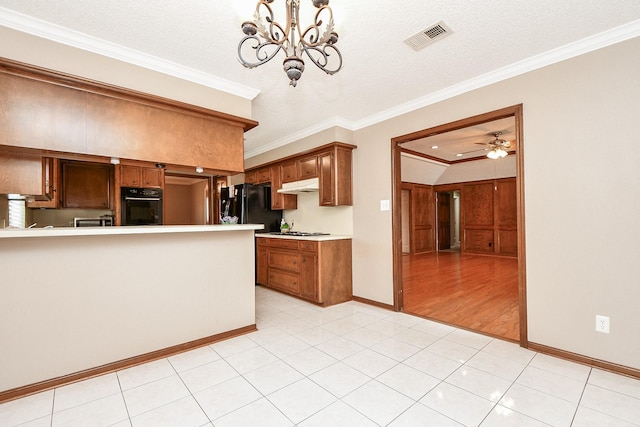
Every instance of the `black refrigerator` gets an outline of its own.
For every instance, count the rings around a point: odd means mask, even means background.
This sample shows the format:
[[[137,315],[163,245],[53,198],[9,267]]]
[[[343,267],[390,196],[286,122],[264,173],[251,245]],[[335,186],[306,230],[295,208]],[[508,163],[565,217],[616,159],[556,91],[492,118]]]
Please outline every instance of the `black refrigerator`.
[[[280,230],[280,225],[282,217],[282,211],[271,209],[271,187],[262,185],[241,184],[233,186],[221,188],[220,209],[220,216],[238,216],[238,224],[264,224],[265,228],[262,230],[256,230],[256,233],[276,232]]]

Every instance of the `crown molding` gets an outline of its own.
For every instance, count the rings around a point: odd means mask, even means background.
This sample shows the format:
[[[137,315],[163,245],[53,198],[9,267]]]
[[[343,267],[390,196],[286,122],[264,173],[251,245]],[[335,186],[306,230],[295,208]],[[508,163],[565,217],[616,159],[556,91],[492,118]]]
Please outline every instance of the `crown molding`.
[[[264,145],[245,151],[245,159],[247,159],[269,151],[289,144],[329,129],[337,127],[343,128],[347,130],[354,131],[352,122],[340,117],[333,117],[318,123],[310,127],[306,128]],[[248,131],[245,135],[250,139],[251,131]]]
[[[357,121],[352,124],[354,129],[358,130],[399,116],[480,88],[554,64],[571,58],[640,36],[640,19],[595,35],[557,48],[512,64],[416,99]]]
[[[110,58],[175,77],[247,99],[252,100],[258,95],[260,91],[201,71],[115,44],[103,40],[13,11],[0,6],[0,25],[28,34]]]
[[[244,152],[246,159],[291,143],[319,132],[338,126],[352,131],[356,131],[419,109],[501,81],[633,38],[640,36],[640,19],[629,23],[507,66],[427,95],[356,121],[352,121],[339,117],[334,117],[264,145]],[[248,99],[253,100],[261,91],[225,79],[130,49],[78,32],[0,7],[0,25],[39,37],[135,65]],[[250,131],[246,136],[250,139]]]
[[[339,126],[349,130],[356,131],[425,107],[498,82],[514,77],[593,51],[640,36],[640,19],[629,23],[578,41],[560,47],[468,80],[424,96],[357,121],[351,121],[338,117],[332,119],[302,130],[245,153],[245,159],[280,147],[334,126],[339,122]]]

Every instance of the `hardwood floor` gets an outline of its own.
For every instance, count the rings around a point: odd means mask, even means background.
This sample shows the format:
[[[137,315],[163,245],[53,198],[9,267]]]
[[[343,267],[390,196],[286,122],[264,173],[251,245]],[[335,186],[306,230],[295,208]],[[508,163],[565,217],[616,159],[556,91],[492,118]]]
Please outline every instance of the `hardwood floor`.
[[[441,251],[432,253],[416,255],[403,255],[403,277],[404,311],[413,314],[514,341],[519,340],[518,262],[516,258],[509,258],[462,254],[458,252]]]

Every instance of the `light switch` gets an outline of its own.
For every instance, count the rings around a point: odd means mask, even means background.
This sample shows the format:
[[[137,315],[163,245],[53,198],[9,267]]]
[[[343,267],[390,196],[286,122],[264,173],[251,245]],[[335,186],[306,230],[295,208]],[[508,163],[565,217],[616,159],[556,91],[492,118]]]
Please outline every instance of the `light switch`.
[[[389,211],[390,209],[390,201],[388,200],[381,200],[380,203],[380,210],[383,211]]]

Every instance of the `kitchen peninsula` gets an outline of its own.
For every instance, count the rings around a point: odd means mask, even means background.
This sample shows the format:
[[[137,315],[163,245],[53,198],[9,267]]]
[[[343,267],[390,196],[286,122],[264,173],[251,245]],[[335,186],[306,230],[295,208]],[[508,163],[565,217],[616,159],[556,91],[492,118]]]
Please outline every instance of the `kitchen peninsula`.
[[[206,226],[170,226],[67,228],[0,230],[0,269],[3,273],[0,288],[0,340],[3,344],[0,354],[0,401],[82,378],[112,371],[235,335],[255,330],[254,231],[262,225],[210,225]]]

